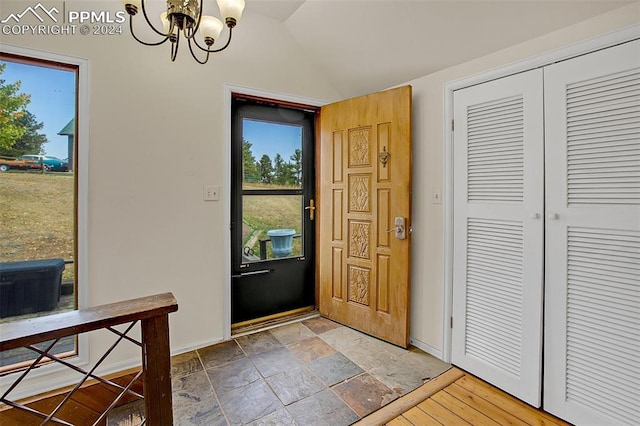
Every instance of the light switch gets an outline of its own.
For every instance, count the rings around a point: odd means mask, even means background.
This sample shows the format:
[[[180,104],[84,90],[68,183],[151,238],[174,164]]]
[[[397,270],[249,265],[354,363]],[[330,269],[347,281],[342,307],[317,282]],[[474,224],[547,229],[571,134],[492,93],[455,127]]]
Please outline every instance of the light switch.
[[[218,201],[220,198],[220,188],[219,184],[214,186],[205,186],[204,188],[204,192],[203,197],[204,201]]]
[[[436,192],[438,191],[434,192],[433,193],[433,204],[441,204],[442,200],[441,201],[441,196],[440,192]]]

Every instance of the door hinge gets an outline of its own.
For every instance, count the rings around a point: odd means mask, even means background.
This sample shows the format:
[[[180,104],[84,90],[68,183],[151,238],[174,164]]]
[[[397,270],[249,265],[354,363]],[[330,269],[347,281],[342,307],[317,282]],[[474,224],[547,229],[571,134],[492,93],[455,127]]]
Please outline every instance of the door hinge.
[[[450,320],[450,327],[452,330],[453,326],[453,318],[451,315]]]
[[[454,129],[454,121],[452,118],[451,123],[451,130],[453,133]]]

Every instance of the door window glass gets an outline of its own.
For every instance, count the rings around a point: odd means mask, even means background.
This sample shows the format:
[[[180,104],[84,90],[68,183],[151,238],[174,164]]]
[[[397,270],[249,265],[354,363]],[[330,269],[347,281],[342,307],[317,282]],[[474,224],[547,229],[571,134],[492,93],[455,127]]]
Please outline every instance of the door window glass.
[[[242,123],[243,129],[243,181],[242,186],[243,190],[260,189],[287,189],[300,188],[302,184],[302,127],[298,126],[247,119],[243,119]]]
[[[243,199],[243,263],[272,259],[303,256],[302,232],[303,228],[302,206],[303,200],[302,195],[264,195],[244,194]]]
[[[244,118],[242,122],[242,260],[243,264],[261,261],[304,256],[303,243],[303,215],[304,211],[302,189],[302,138],[303,130],[302,126],[255,120]]]

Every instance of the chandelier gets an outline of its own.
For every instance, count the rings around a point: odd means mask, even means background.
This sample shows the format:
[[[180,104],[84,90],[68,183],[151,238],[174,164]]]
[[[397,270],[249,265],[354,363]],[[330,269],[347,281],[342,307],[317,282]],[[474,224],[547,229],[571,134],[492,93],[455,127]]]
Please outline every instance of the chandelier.
[[[241,17],[245,4],[245,0],[217,0],[218,6],[225,23],[215,17],[202,14],[203,0],[166,0],[167,10],[160,15],[160,20],[162,24],[162,31],[158,30],[150,21],[145,6],[145,0],[123,0],[126,11],[129,15],[129,25],[133,38],[140,43],[147,46],[156,46],[171,41],[171,61],[175,61],[178,51],[181,37],[185,38],[192,56],[199,64],[205,64],[208,60],[210,54],[219,52],[227,48],[231,41],[232,31]],[[156,42],[145,42],[135,35],[133,27],[133,17],[141,10],[149,27],[163,39]],[[225,24],[228,28],[228,39],[222,47],[214,48],[214,44],[222,31]],[[206,53],[205,59],[201,59],[196,55],[194,47]],[[199,44],[196,36],[199,31],[206,47]]]

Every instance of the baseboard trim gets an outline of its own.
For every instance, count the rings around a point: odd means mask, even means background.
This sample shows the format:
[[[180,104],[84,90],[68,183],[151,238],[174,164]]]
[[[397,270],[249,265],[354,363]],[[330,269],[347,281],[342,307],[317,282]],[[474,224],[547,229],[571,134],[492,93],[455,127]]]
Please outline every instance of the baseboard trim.
[[[417,339],[413,338],[410,338],[410,343],[414,346],[431,355],[440,360],[444,361],[442,351]]]

